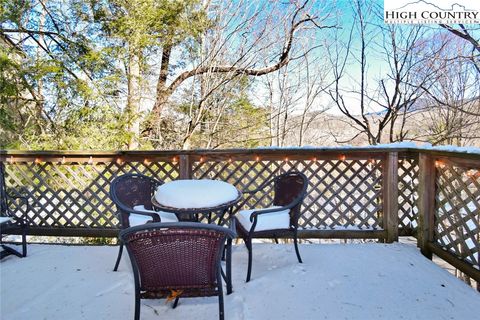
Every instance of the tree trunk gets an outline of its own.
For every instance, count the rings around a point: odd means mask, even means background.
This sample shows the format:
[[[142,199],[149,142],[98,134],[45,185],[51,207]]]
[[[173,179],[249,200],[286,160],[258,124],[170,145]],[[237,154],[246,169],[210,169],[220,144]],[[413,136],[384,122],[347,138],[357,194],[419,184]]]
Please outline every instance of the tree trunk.
[[[171,45],[166,45],[163,49],[159,76],[157,84],[156,95],[156,100],[152,112],[153,116],[158,120],[160,119],[162,111],[166,104],[171,93],[169,89],[166,84],[168,75],[168,70],[171,53],[172,47]]]
[[[137,149],[139,145],[140,125],[139,110],[140,112],[140,58],[138,53],[135,53],[131,50],[129,54],[128,61],[128,92],[126,113],[127,117],[127,130],[130,135],[128,139],[128,149],[130,150]]]
[[[298,146],[302,146],[303,144],[304,132],[305,122],[306,118],[307,108],[305,108],[303,113],[302,113],[300,125],[299,130],[299,139]]]

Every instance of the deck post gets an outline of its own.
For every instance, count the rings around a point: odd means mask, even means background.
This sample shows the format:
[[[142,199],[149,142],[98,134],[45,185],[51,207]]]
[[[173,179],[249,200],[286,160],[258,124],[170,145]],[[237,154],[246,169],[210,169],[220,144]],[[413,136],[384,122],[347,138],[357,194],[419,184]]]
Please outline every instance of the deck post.
[[[434,217],[435,203],[435,174],[436,176],[435,167],[435,163],[433,157],[424,153],[419,153],[419,177],[418,192],[419,196],[418,207],[418,222],[417,245],[420,249],[422,254],[427,258],[432,259],[432,253],[429,247],[429,243],[433,242]]]
[[[182,154],[184,155],[180,155],[179,164],[179,179],[191,179],[192,177],[192,167],[189,155]]]
[[[399,231],[398,230],[398,152],[388,152],[386,155],[383,168],[383,196],[384,228],[386,232],[386,242],[391,243],[398,240]]]

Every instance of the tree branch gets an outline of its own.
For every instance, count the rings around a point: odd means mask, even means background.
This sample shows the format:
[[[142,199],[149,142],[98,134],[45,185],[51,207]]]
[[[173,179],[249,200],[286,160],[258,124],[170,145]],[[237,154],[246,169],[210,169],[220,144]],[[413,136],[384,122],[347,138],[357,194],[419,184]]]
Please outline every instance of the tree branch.
[[[223,66],[200,66],[192,70],[181,73],[168,87],[167,90],[170,94],[177,89],[179,85],[189,78],[196,75],[207,73],[231,73],[235,75],[261,76],[278,70],[284,66],[287,65],[290,60],[289,54],[291,50],[295,32],[305,23],[313,21],[310,17],[302,19],[296,22],[294,20],[299,13],[303,6],[297,9],[292,19],[292,23],[279,59],[275,64],[262,68],[244,68],[233,65]]]
[[[461,23],[460,26],[462,30],[463,31],[456,29],[449,25],[444,24],[440,24],[441,27],[447,30],[457,36],[471,43],[475,49],[476,51],[480,52],[480,45],[479,41],[473,38],[473,37]]]

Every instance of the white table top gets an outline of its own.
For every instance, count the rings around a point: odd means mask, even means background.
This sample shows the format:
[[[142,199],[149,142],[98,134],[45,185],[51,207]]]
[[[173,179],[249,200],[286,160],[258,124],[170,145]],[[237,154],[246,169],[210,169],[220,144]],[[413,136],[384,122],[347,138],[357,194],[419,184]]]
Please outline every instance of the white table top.
[[[206,208],[218,206],[235,200],[239,197],[239,191],[232,185],[223,181],[203,179],[201,180],[177,180],[169,182],[159,186],[155,193],[155,200],[161,205],[167,207],[183,209],[200,208]]]

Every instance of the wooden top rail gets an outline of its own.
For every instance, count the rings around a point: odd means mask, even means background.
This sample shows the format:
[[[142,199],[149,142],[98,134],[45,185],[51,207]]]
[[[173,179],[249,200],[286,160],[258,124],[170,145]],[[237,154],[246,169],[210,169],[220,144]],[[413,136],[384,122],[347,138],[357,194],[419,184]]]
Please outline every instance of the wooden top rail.
[[[365,147],[331,148],[326,147],[322,148],[299,147],[297,148],[266,148],[244,149],[222,149],[168,150],[112,151],[83,150],[79,151],[69,150],[65,151],[59,150],[38,151],[22,150],[0,150],[0,161],[7,161],[12,157],[18,161],[28,161],[36,157],[40,158],[57,159],[60,161],[64,158],[69,159],[88,160],[90,157],[104,161],[113,160],[119,157],[136,158],[154,157],[156,159],[173,159],[182,155],[187,155],[196,160],[200,159],[203,156],[207,156],[222,159],[232,156],[241,157],[245,160],[249,158],[254,159],[260,155],[269,157],[269,159],[279,159],[287,155],[293,157],[290,159],[305,159],[306,156],[337,159],[343,155],[351,159],[367,159],[370,157],[377,159],[381,159],[383,154],[395,152],[399,153],[399,157],[411,157],[416,156],[420,153],[428,154],[435,157],[448,158],[454,157],[460,159],[468,159],[476,161],[480,161],[480,153],[471,153],[452,151],[433,150],[418,148],[379,148]]]
[[[3,155],[96,155],[115,156],[128,154],[135,155],[157,154],[168,155],[175,155],[186,154],[190,155],[215,154],[254,154],[258,153],[265,154],[292,153],[316,153],[320,152],[325,153],[350,153],[365,152],[370,153],[399,152],[417,151],[417,149],[407,148],[383,148],[361,147],[350,147],[340,148],[319,147],[275,148],[264,148],[238,149],[203,149],[181,150],[140,150],[130,151],[108,150],[104,151],[92,150],[10,150],[0,150],[0,156]]]
[[[443,156],[439,156],[435,157],[437,166],[444,164],[452,165],[461,167],[466,168],[479,168],[480,164],[480,158],[477,159],[473,158],[466,158],[458,157],[458,155],[452,156],[447,156],[441,155]]]
[[[144,162],[161,161],[166,161],[174,163],[179,162],[185,157],[194,162],[235,160],[248,161],[279,160],[289,161],[298,160],[347,160],[368,159],[381,160],[385,159],[387,152],[394,152],[394,150],[361,148],[329,149],[298,148],[294,149],[237,149],[215,150],[198,150],[134,151],[103,152],[95,151],[28,151],[4,150],[0,151],[0,161],[7,162],[35,162],[78,163],[138,161]],[[407,152],[403,151],[401,157],[414,157]]]

